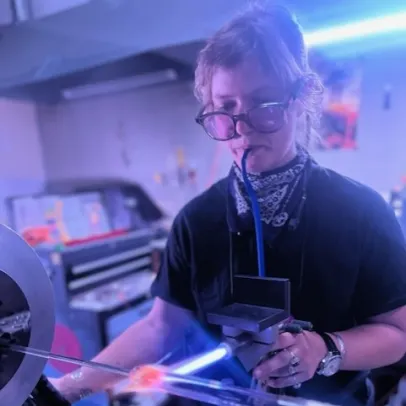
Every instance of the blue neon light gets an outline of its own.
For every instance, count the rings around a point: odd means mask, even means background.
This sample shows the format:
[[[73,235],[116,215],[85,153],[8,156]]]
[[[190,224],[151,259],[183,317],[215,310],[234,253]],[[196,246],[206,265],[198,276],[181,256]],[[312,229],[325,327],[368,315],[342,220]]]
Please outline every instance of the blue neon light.
[[[375,35],[404,31],[406,32],[406,11],[394,14],[376,18],[361,20],[356,22],[339,25],[324,29],[318,30],[305,34],[305,39],[308,46],[313,47],[332,44],[354,39],[367,37]]]

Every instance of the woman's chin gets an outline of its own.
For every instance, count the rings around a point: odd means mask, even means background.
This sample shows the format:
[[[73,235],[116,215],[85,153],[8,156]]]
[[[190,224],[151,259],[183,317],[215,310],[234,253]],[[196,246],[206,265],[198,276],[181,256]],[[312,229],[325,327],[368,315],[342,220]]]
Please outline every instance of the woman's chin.
[[[281,159],[281,156],[275,157],[269,155],[271,154],[256,154],[252,154],[247,157],[246,166],[248,173],[260,173],[272,171],[278,168],[283,166],[287,163],[285,159]],[[239,163],[240,168],[242,168],[242,157],[238,157],[238,161],[236,158],[236,162]]]
[[[263,161],[254,159],[248,159],[250,158],[247,159],[246,168],[248,173],[260,173],[268,170],[267,168],[267,164],[266,166]],[[242,169],[242,164],[241,167]]]

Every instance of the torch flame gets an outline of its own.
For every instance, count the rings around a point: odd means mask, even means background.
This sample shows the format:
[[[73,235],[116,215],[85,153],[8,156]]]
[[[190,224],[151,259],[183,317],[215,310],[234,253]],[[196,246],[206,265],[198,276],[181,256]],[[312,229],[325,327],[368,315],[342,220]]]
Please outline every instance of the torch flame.
[[[163,381],[165,375],[165,371],[161,368],[157,368],[156,366],[146,365],[144,366],[135,368],[130,374],[129,383],[123,388],[123,392],[141,392],[150,391],[156,389],[158,390],[159,386]]]

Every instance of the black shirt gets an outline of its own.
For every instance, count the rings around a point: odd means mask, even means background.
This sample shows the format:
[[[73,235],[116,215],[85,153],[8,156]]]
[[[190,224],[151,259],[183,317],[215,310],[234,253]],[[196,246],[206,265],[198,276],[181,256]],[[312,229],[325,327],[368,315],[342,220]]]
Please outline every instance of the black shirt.
[[[312,322],[316,330],[330,332],[345,330],[364,322],[371,317],[393,310],[406,304],[406,253],[404,237],[393,211],[378,193],[365,186],[325,168],[315,167],[307,184],[307,198],[298,227],[294,229],[286,227],[272,243],[265,242],[267,276],[290,278],[292,291],[291,311],[294,318]],[[257,275],[257,268],[254,230],[239,230],[232,207],[227,178],[220,181],[187,204],[176,217],[169,238],[161,269],[152,287],[152,293],[166,301],[193,311],[204,326],[205,314],[224,305],[227,299],[231,266],[239,273]],[[210,329],[212,333],[217,333],[216,329]]]

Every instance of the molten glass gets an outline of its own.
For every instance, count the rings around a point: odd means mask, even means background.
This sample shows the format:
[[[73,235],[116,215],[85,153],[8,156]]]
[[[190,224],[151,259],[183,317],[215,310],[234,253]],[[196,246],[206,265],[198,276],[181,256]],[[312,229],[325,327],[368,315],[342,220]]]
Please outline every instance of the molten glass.
[[[162,384],[164,380],[165,375],[165,371],[162,367],[158,367],[150,365],[146,365],[134,369],[130,374],[129,379],[129,383],[123,389],[124,392],[143,392],[148,391],[159,390],[159,388]]]
[[[310,400],[296,398],[280,397],[254,389],[248,389],[226,384],[216,381],[199,378],[192,376],[182,376],[160,366],[146,365],[135,369],[130,373],[129,382],[120,392],[123,393],[141,393],[143,394],[164,393],[182,397],[214,405],[223,406],[225,405],[230,406],[332,406],[325,404]]]

